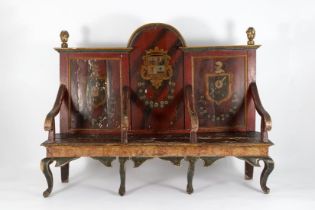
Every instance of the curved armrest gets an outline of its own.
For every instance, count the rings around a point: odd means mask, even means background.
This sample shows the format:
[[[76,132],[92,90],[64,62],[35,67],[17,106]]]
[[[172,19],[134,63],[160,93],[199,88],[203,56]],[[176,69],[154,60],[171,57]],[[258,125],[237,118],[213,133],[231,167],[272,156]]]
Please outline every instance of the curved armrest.
[[[194,102],[192,94],[192,87],[191,85],[187,85],[185,89],[185,100],[187,108],[190,118],[191,123],[190,138],[191,143],[197,143],[197,133],[199,126],[199,121],[197,113],[195,109]]]
[[[54,140],[55,128],[55,124],[54,117],[59,113],[60,109],[61,106],[66,93],[66,86],[62,84],[59,87],[58,93],[53,107],[51,111],[47,114],[44,124],[44,129],[45,131],[49,131],[49,135],[48,139],[50,140]]]
[[[261,135],[262,141],[268,141],[268,134],[267,132],[271,130],[272,126],[272,123],[271,118],[269,114],[264,108],[261,102],[258,92],[257,86],[255,82],[254,82],[250,84],[249,89],[257,111],[261,117]]]
[[[129,110],[130,96],[129,91],[129,87],[125,86],[123,88],[122,94],[122,98],[121,115],[121,142],[124,143],[128,143],[128,138],[129,120],[128,112]]]

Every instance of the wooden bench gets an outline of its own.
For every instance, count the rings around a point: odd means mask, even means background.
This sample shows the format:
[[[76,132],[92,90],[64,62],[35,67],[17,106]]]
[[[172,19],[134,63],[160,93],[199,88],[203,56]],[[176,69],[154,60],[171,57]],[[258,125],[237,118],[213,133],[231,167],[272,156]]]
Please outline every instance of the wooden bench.
[[[245,161],[245,179],[253,179],[253,166],[259,166],[260,159],[265,163],[260,180],[261,187],[264,193],[269,193],[269,189],[266,185],[267,179],[274,166],[274,161],[268,156],[269,147],[274,144],[268,139],[267,131],[271,130],[271,118],[262,106],[255,81],[256,63],[256,49],[260,46],[254,44],[255,30],[251,28],[247,29],[248,45],[188,47],[179,32],[171,26],[159,23],[145,25],[136,30],[131,37],[126,48],[68,48],[68,32],[62,31],[60,35],[62,43],[61,48],[55,48],[60,54],[60,86],[54,106],[46,118],[44,128],[49,132],[48,139],[41,144],[46,148],[47,155],[41,162],[41,169],[47,179],[48,187],[43,194],[45,198],[51,193],[53,186],[53,177],[49,165],[55,161],[57,166],[61,167],[61,182],[68,182],[70,161],[82,157],[92,157],[110,168],[112,161],[118,158],[120,165],[120,182],[119,195],[125,194],[126,160],[132,160],[137,168],[147,159],[158,158],[169,161],[178,166],[184,158],[189,163],[187,193],[193,193],[192,179],[194,174],[195,162],[199,159],[203,160],[205,166],[210,166],[214,161],[230,155]],[[261,132],[255,132],[255,111],[261,116]],[[54,117],[60,113],[60,133],[55,133]]]

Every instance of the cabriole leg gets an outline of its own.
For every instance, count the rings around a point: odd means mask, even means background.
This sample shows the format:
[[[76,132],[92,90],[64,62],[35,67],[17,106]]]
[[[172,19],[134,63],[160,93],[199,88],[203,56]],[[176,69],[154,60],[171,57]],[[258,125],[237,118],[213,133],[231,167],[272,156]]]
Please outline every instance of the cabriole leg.
[[[69,164],[70,163],[66,164],[63,166],[61,166],[61,179],[62,183],[68,183],[69,179]]]
[[[120,169],[120,177],[121,181],[119,191],[119,193],[122,197],[125,193],[125,182],[126,176],[125,178],[126,174],[125,167],[125,162],[130,158],[124,157],[119,157]]]
[[[192,157],[187,157],[186,159],[189,163],[188,171],[187,176],[187,186],[186,190],[188,194],[194,193],[193,192],[193,187],[192,183],[194,174],[195,167],[195,163],[197,159],[198,158]]]
[[[247,162],[245,160],[245,180],[251,180],[253,177],[253,171],[254,167]]]
[[[41,160],[40,165],[41,170],[43,173],[46,179],[48,187],[43,193],[44,198],[45,197],[48,197],[50,194],[52,190],[53,186],[53,178],[52,173],[50,169],[50,164],[55,160],[51,158],[45,158]]]
[[[266,186],[267,180],[271,172],[273,171],[274,167],[274,161],[269,157],[265,157],[267,158],[262,158],[260,159],[264,161],[264,165],[265,165],[260,178],[260,184],[262,189],[265,194],[268,194],[270,191],[270,189]]]

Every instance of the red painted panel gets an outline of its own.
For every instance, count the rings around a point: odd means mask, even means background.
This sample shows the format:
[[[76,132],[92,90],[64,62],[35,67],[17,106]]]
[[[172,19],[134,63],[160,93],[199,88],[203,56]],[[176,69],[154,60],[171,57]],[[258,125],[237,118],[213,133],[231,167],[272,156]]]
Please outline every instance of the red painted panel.
[[[128,47],[132,47],[133,49],[130,55],[130,86],[133,93],[132,95],[131,108],[132,129],[141,132],[156,132],[158,131],[171,132],[184,129],[184,109],[183,86],[183,54],[179,47],[184,46],[184,41],[178,32],[173,28],[167,25],[161,24],[151,24],[140,28],[133,35],[130,40]],[[149,66],[152,61],[152,67]]]
[[[68,92],[70,97],[67,97],[65,105],[61,109],[61,132],[82,133],[120,133],[120,116],[121,92],[122,86],[128,82],[128,72],[128,54],[100,52],[84,53],[79,53],[61,53],[61,82],[67,86]]]
[[[254,130],[255,110],[252,103],[249,99],[247,94],[248,86],[252,80],[253,75],[255,71],[255,50],[251,50],[249,54],[246,50],[215,50],[193,51],[185,53],[185,82],[192,85],[194,90],[194,98],[199,119],[199,132],[237,131]],[[186,117],[185,124],[188,129],[190,125],[190,119]]]

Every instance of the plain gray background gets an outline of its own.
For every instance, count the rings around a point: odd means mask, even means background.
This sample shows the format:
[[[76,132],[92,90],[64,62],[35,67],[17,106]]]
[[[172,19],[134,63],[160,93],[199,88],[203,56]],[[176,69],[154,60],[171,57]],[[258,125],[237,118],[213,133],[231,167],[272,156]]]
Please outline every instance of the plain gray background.
[[[257,1],[240,0],[236,1],[164,1],[101,1],[93,0],[85,1],[73,0],[69,1],[59,0],[51,1],[33,0],[27,1],[1,0],[0,5],[0,70],[1,74],[0,103],[0,209],[138,209],[235,209],[239,208],[246,209],[315,209],[315,200],[314,137],[315,102],[314,98],[315,78],[314,68],[315,6],[313,1],[277,1],[273,0]],[[127,193],[123,198],[117,195],[119,184],[118,164],[115,160],[113,168],[105,168],[98,162],[87,159],[81,159],[71,163],[70,184],[60,184],[59,168],[53,168],[55,185],[51,196],[47,199],[42,198],[42,192],[47,186],[44,178],[39,169],[39,162],[45,155],[45,149],[38,145],[48,137],[43,128],[44,118],[52,106],[57,92],[59,79],[59,58],[53,47],[60,47],[59,32],[64,29],[70,32],[69,47],[124,47],[133,31],[142,25],[151,22],[164,22],[172,25],[180,31],[189,46],[245,44],[247,40],[245,32],[248,26],[253,26],[256,30],[256,43],[263,46],[257,50],[257,81],[263,104],[272,116],[273,128],[269,135],[271,140],[275,143],[270,152],[276,163],[274,172],[270,176],[268,184],[271,189],[271,194],[265,195],[260,191],[259,180],[261,169],[256,167],[254,181],[243,181],[243,162],[232,158],[221,159],[209,168],[203,168],[201,160],[197,164],[194,181],[195,194],[189,195],[185,194],[187,163],[183,162],[181,167],[176,167],[167,162],[152,159],[139,168],[133,169],[130,161],[127,165]]]

